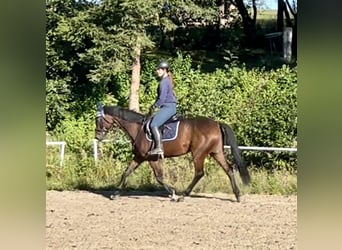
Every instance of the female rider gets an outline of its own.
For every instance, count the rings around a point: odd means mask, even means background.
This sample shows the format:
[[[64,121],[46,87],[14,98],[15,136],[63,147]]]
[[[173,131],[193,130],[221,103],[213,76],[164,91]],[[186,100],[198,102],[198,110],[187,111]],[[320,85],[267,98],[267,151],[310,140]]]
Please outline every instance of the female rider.
[[[147,153],[150,155],[156,155],[163,154],[163,147],[161,141],[161,136],[159,128],[162,125],[176,113],[176,98],[173,89],[174,85],[171,72],[169,70],[169,65],[165,60],[159,63],[157,70],[157,75],[161,80],[158,87],[158,94],[155,102],[151,107],[150,111],[152,111],[156,108],[160,108],[159,109],[154,116],[150,124],[151,130],[155,144],[155,148]]]

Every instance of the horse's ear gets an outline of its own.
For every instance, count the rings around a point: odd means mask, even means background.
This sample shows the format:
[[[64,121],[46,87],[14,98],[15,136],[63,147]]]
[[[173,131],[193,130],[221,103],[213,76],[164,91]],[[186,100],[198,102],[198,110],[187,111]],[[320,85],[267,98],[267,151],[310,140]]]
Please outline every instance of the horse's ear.
[[[98,102],[97,105],[96,117],[103,116],[104,116],[103,106],[102,103]]]

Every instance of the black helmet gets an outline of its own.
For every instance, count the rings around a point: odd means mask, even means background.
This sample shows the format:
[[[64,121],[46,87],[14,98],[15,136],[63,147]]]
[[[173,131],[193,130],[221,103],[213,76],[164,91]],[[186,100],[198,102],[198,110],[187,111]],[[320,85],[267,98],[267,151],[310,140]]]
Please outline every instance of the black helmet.
[[[165,61],[161,61],[158,65],[157,69],[161,68],[169,70],[169,64]]]

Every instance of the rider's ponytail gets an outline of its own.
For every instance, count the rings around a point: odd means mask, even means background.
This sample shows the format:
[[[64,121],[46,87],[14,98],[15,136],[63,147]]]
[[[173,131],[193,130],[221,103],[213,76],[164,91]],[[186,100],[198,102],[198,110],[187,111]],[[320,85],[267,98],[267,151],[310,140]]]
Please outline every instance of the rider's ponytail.
[[[174,86],[175,86],[173,78],[173,74],[169,71],[168,72],[168,77],[169,77],[173,92],[174,96],[177,96],[175,95]]]

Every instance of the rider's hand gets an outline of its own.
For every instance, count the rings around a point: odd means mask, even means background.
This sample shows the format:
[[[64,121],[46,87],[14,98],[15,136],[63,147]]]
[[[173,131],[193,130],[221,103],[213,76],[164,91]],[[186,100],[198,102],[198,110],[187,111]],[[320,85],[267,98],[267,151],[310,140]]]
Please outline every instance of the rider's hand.
[[[155,109],[155,105],[152,105],[149,110],[149,114],[152,115]]]

